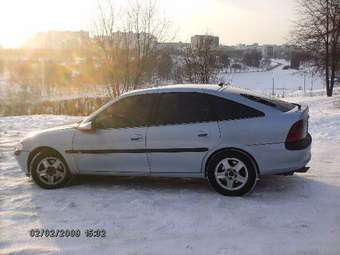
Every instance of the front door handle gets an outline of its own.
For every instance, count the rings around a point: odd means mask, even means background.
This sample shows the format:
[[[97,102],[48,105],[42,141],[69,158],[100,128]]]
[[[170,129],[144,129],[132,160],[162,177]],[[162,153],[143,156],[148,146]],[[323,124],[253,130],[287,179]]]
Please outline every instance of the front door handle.
[[[131,141],[139,141],[143,139],[143,136],[138,134],[131,136],[130,140],[131,138]]]
[[[209,135],[208,132],[204,131],[199,131],[198,136],[199,137],[207,137]]]

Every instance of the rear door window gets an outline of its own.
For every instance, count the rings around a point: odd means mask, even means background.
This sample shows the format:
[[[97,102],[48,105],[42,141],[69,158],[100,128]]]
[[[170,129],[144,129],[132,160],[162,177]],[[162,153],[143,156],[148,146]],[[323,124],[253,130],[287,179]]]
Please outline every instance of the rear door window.
[[[158,110],[156,110],[155,125],[171,125],[176,124],[195,123],[213,121],[213,115],[211,107],[207,98],[204,94],[200,93],[182,92],[177,93],[165,93],[161,94],[159,104]]]

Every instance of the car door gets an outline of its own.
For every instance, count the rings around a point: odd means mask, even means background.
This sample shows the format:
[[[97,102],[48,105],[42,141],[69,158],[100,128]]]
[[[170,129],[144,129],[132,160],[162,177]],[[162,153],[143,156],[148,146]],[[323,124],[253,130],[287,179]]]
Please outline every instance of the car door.
[[[217,145],[220,140],[220,135],[218,125],[209,103],[204,94],[200,93],[184,92],[176,93],[162,93],[159,95],[158,106],[154,112],[153,117],[147,132],[147,143],[148,157],[152,173],[177,173],[181,172],[194,173],[199,173],[201,170],[201,166],[203,158],[211,148]]]
[[[73,146],[73,150],[75,153],[75,159],[80,173],[98,173],[102,172],[127,173],[138,173],[142,174],[149,173],[149,168],[145,148],[146,125],[152,106],[152,95],[138,95],[123,98],[116,102],[100,113],[92,120],[92,124],[96,129],[92,132],[86,132],[77,130],[74,137]]]

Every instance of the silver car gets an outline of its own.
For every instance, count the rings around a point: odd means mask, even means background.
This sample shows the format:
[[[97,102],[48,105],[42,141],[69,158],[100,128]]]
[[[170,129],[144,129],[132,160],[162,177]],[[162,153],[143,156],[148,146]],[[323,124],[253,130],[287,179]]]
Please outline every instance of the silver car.
[[[216,85],[175,85],[134,91],[125,94],[116,100],[110,102],[77,124],[48,129],[24,139],[16,148],[15,155],[22,169],[41,187],[49,189],[62,187],[69,182],[71,176],[82,174],[104,175],[206,178],[213,189],[224,195],[239,196],[251,192],[260,176],[276,174],[289,174],[308,171],[306,164],[311,160],[311,137],[308,131],[308,108],[271,98],[261,97],[246,90]]]

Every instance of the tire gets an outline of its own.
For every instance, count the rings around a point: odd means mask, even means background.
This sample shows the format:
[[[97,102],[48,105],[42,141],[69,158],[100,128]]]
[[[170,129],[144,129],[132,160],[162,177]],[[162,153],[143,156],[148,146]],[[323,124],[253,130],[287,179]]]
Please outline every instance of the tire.
[[[221,194],[227,196],[242,196],[252,191],[256,184],[257,178],[257,173],[253,163],[248,157],[241,153],[234,151],[224,151],[215,155],[209,162],[207,168],[207,175],[210,186],[216,191]]]
[[[42,151],[34,160],[31,171],[31,175],[36,184],[42,188],[47,189],[54,189],[64,187],[68,183],[71,178],[71,175],[68,167],[64,159],[60,155],[60,154],[54,151],[51,150],[47,151]]]

